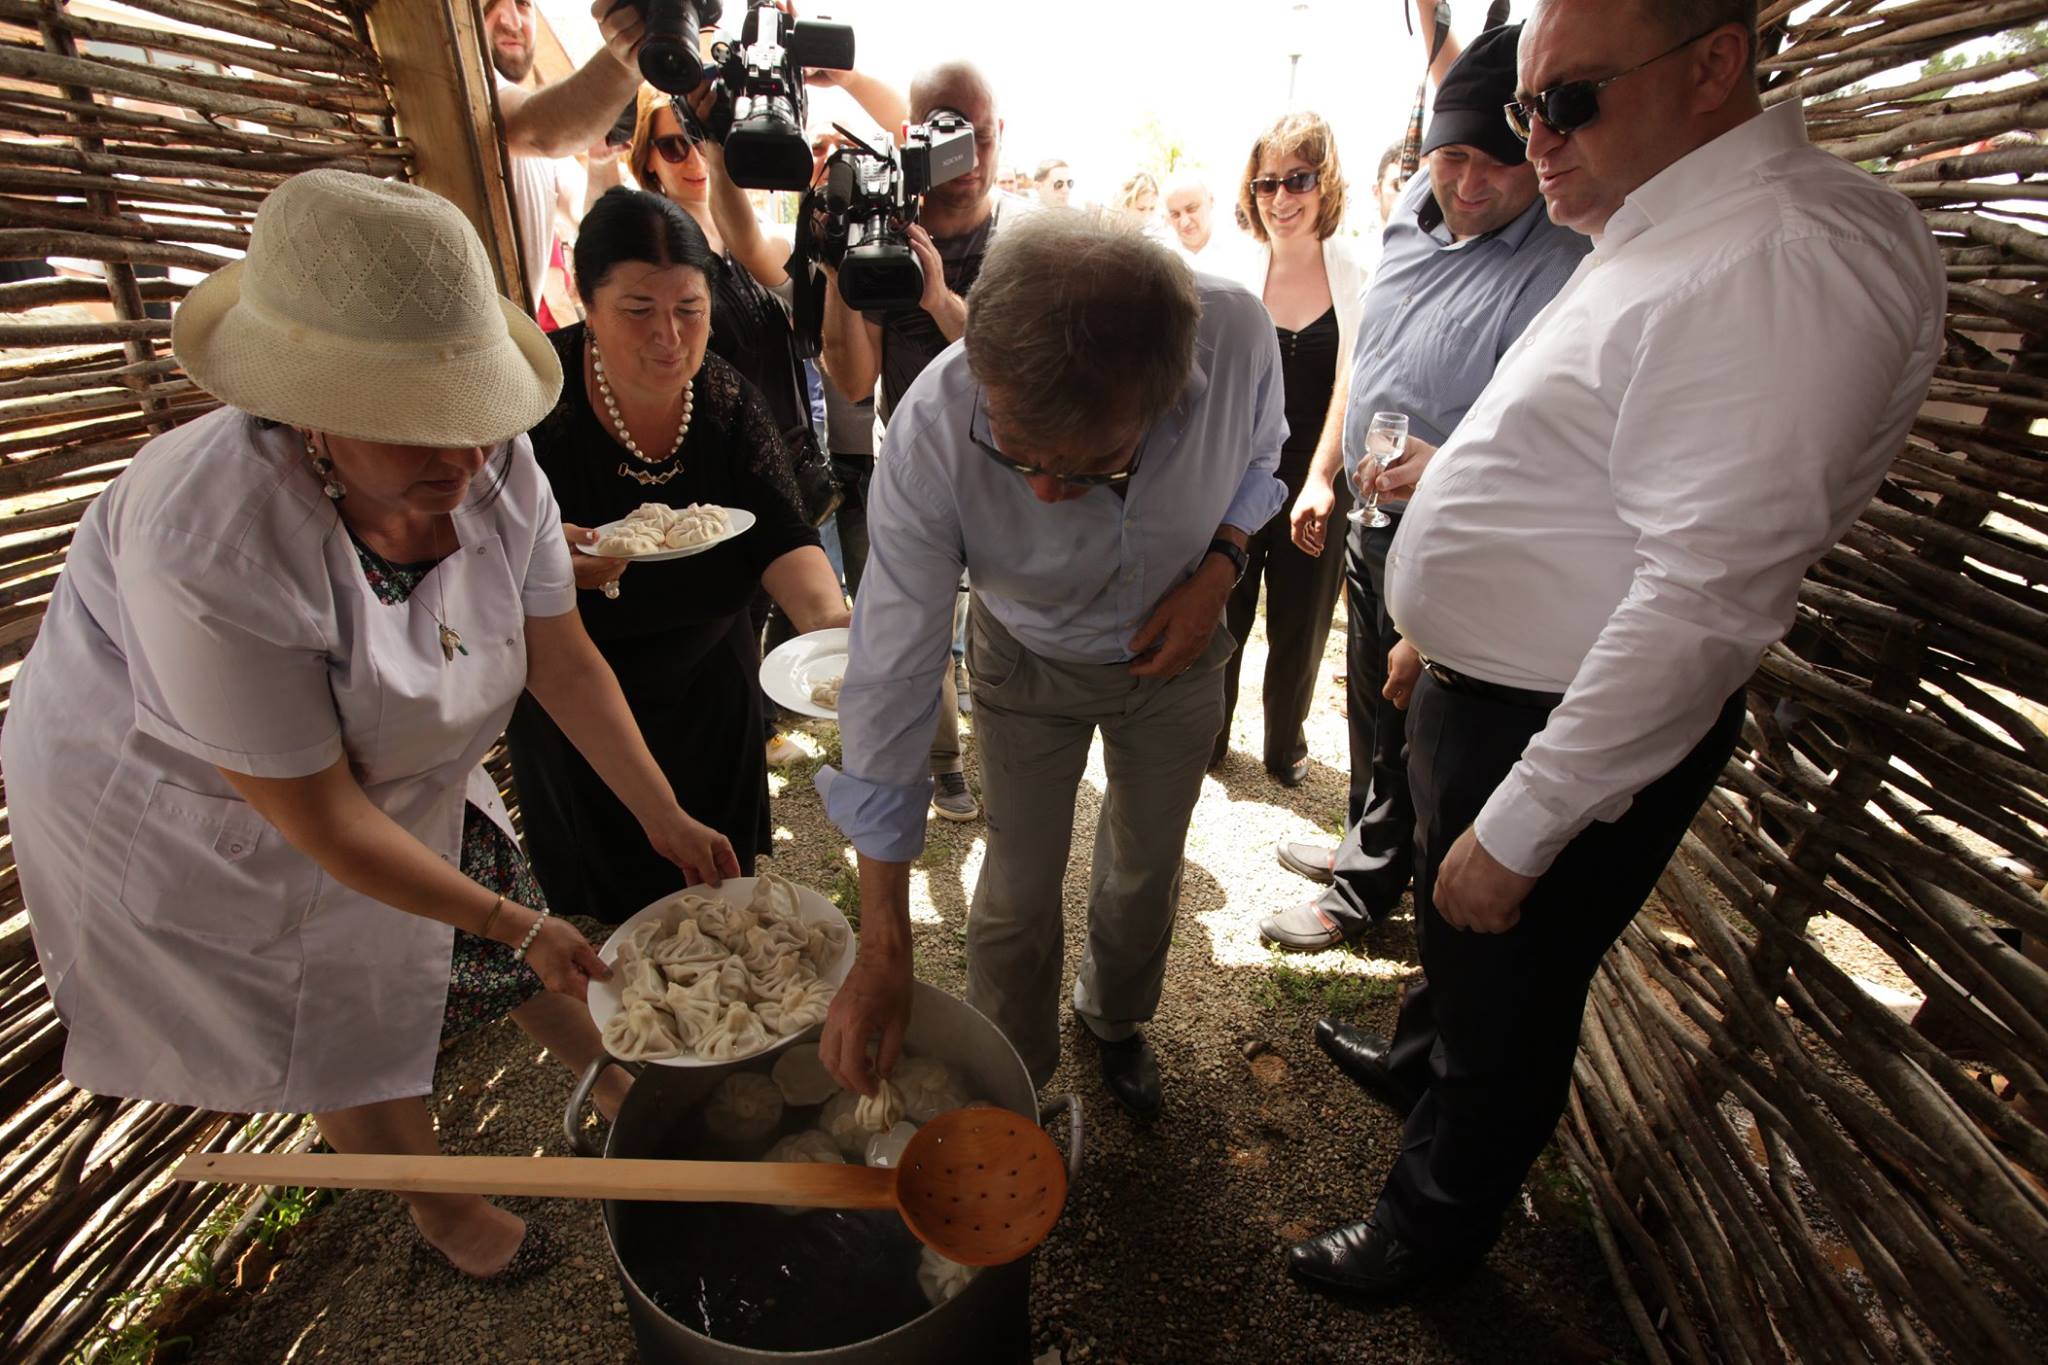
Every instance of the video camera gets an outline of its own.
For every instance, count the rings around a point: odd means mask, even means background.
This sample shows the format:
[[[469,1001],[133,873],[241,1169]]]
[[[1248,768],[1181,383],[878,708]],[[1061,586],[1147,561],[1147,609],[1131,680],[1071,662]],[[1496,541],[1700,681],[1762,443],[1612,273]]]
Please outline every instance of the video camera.
[[[647,34],[638,58],[645,79],[674,100],[678,117],[724,148],[726,173],[737,186],[802,191],[810,187],[813,165],[806,130],[805,68],[851,69],[854,61],[854,33],[849,26],[829,21],[794,20],[771,0],[751,0],[739,41],[716,46],[709,66],[699,60],[696,42],[699,25],[718,21],[721,0],[628,0],[641,7]],[[710,80],[717,90],[708,114],[700,121],[682,99]]]
[[[838,271],[840,295],[851,309],[880,310],[916,306],[924,293],[924,272],[909,245],[906,228],[917,219],[922,195],[974,169],[976,157],[973,126],[957,112],[940,111],[907,131],[904,147],[880,152],[841,127],[834,128],[851,144],[832,153],[826,163],[822,184],[807,194],[800,209],[792,275],[801,280],[810,261],[821,261]],[[801,295],[797,321],[801,328],[807,323]],[[822,318],[822,289],[815,296],[816,317]]]

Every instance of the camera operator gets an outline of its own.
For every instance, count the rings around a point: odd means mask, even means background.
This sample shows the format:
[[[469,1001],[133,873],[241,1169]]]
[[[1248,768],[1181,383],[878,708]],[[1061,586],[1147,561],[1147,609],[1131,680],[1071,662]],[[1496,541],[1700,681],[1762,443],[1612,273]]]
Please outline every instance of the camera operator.
[[[895,406],[926,366],[964,333],[967,294],[1005,214],[1026,211],[1025,203],[996,190],[1002,126],[993,92],[977,68],[963,61],[944,63],[921,72],[910,85],[910,120],[920,124],[940,112],[956,113],[974,127],[975,168],[928,191],[906,236],[923,272],[924,293],[917,306],[861,315],[846,306],[835,284],[826,290],[822,361],[827,377],[848,396],[874,392],[878,425],[885,427]],[[950,678],[942,689],[937,736],[932,750],[933,808],[943,819],[973,821],[981,812],[965,778],[958,731],[958,693]]]
[[[617,0],[594,0],[590,12],[603,33],[605,46],[570,77],[536,91],[522,88],[534,64],[537,18],[533,0],[490,0],[483,13],[493,65],[499,78],[498,102],[511,171],[511,192],[530,304],[538,301],[546,281],[557,192],[554,161],[575,155],[601,139],[640,84],[635,54],[645,32],[638,10]]]

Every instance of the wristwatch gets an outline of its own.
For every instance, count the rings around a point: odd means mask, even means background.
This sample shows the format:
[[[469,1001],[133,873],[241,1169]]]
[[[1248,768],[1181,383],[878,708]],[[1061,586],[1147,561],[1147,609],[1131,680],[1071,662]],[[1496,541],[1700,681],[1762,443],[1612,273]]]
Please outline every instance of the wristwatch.
[[[1208,543],[1204,558],[1209,554],[1220,553],[1230,560],[1233,566],[1234,574],[1233,583],[1240,582],[1248,567],[1248,555],[1245,549],[1226,539],[1219,537]]]

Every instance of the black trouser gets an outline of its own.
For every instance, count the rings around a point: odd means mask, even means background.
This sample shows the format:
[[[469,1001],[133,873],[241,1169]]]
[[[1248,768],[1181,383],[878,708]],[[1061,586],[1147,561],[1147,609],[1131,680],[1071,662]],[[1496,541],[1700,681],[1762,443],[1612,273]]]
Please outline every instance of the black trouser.
[[[1268,655],[1262,687],[1264,722],[1262,757],[1267,770],[1282,774],[1307,755],[1304,727],[1343,572],[1343,557],[1331,552],[1311,558],[1291,542],[1290,512],[1308,472],[1308,452],[1283,452],[1280,475],[1288,490],[1288,503],[1249,539],[1247,568],[1226,603],[1225,623],[1239,645],[1225,667],[1224,722],[1211,754],[1211,767],[1227,752],[1230,724],[1238,696],[1243,647],[1256,618],[1262,581],[1266,591]],[[1340,485],[1333,521],[1348,510],[1349,498]]]
[[[1349,522],[1345,559],[1347,618],[1347,714],[1350,744],[1350,774],[1346,830],[1332,866],[1333,884],[1318,897],[1318,909],[1350,941],[1389,915],[1408,888],[1414,865],[1414,813],[1407,777],[1406,717],[1383,696],[1388,654],[1400,638],[1387,611],[1384,592],[1386,556],[1400,522],[1395,513],[1394,524],[1380,529]]]
[[[1455,1257],[1483,1253],[1563,1113],[1589,984],[1601,959],[1646,899],[1733,749],[1743,715],[1743,693],[1730,698],[1706,736],[1669,772],[1643,789],[1619,820],[1591,825],[1568,844],[1525,901],[1516,927],[1500,935],[1453,929],[1433,908],[1432,887],[1442,860],[1546,721],[1548,711],[1453,691],[1426,674],[1419,681],[1409,708],[1410,778],[1418,821],[1416,912],[1424,977],[1409,986],[1388,1063],[1422,1097],[1406,1121],[1399,1155],[1380,1196],[1374,1217],[1395,1236],[1431,1254]]]
[[[874,467],[873,455],[836,453],[831,456],[834,472],[842,489],[843,499],[835,514],[835,523],[839,538],[846,590],[849,598],[857,599],[859,586],[865,567],[869,547],[866,516],[867,495]]]

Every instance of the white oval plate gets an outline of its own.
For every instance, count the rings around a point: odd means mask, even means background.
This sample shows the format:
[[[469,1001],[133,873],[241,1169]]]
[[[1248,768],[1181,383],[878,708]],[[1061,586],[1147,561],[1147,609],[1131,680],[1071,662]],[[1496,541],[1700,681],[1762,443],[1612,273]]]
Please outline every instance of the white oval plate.
[[[846,628],[832,628],[804,634],[784,642],[763,659],[760,672],[761,686],[770,699],[787,710],[812,717],[830,720],[838,719],[838,709],[822,706],[810,698],[812,685],[845,675],[850,631]]]
[[[650,562],[676,559],[695,555],[727,542],[751,528],[756,520],[754,514],[743,508],[725,508],[732,528],[728,533],[711,540],[685,547],[638,554],[617,554],[580,546],[583,553],[600,558],[607,558],[636,562]],[[595,528],[601,537],[625,525],[625,518]]]
[[[662,899],[642,909],[616,928],[598,951],[601,959],[616,968],[618,944],[637,926],[664,913],[686,893],[718,897],[741,907],[751,902],[757,877],[727,878],[720,887],[698,886]],[[801,919],[807,924],[836,922],[847,931],[845,945],[837,958],[820,969],[819,975],[836,989],[843,983],[853,963],[856,947],[850,925],[838,908],[817,891],[798,885],[797,889]],[[818,1026],[778,1038],[767,1047],[740,1057],[712,1060],[689,1055],[663,1059],[645,1059],[649,1064],[683,1068],[721,1066],[768,1054],[817,1034]],[[620,998],[621,980],[616,972],[611,980],[590,982],[585,1003],[600,1033],[623,1005]]]

